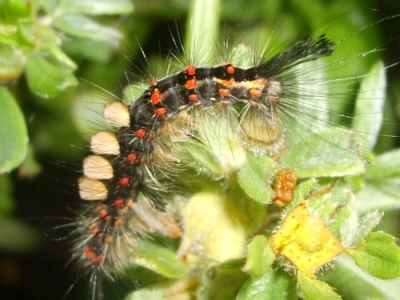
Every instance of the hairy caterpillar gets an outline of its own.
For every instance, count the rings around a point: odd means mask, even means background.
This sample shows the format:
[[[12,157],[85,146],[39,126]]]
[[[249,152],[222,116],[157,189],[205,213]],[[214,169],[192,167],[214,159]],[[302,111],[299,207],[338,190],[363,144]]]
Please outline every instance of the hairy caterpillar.
[[[78,219],[76,232],[79,236],[74,245],[74,257],[83,263],[91,283],[91,298],[102,298],[101,277],[113,278],[112,273],[124,268],[122,257],[134,259],[136,249],[140,249],[140,240],[154,234],[173,238],[181,235],[181,229],[169,214],[165,212],[166,199],[185,193],[171,192],[171,188],[164,188],[164,179],[173,181],[180,176],[179,169],[199,163],[191,156],[193,147],[205,147],[205,153],[210,154],[221,168],[210,175],[205,165],[193,167],[199,176],[208,175],[212,180],[223,182],[235,173],[247,161],[247,156],[270,157],[286,168],[285,155],[295,144],[306,149],[311,158],[320,157],[319,162],[333,163],[329,157],[325,157],[310,146],[309,136],[315,136],[334,146],[344,156],[353,157],[349,167],[341,173],[336,170],[322,174],[303,171],[300,166],[295,172],[301,178],[317,176],[343,176],[361,172],[364,162],[354,148],[338,145],[335,139],[330,140],[319,131],[332,124],[327,119],[328,109],[320,104],[325,101],[326,96],[318,86],[324,86],[329,80],[312,76],[320,74],[316,71],[323,66],[313,63],[331,55],[337,44],[324,35],[314,39],[305,39],[276,54],[270,56],[268,51],[252,61],[253,65],[245,66],[248,62],[235,61],[243,52],[252,51],[247,48],[237,50],[239,54],[230,54],[214,66],[191,64],[184,66],[184,70],[151,82],[142,94],[130,105],[117,102],[106,105],[104,112],[105,121],[114,127],[115,131],[101,131],[91,138],[91,150],[93,154],[85,158],[83,165],[84,176],[78,181],[81,199],[93,201]],[[348,80],[357,81],[360,77],[331,81],[339,86]],[[184,258],[190,251],[181,247],[177,254]],[[328,63],[328,67],[340,66],[340,62]],[[190,185],[196,178],[183,181]],[[330,96],[335,97],[335,91]]]

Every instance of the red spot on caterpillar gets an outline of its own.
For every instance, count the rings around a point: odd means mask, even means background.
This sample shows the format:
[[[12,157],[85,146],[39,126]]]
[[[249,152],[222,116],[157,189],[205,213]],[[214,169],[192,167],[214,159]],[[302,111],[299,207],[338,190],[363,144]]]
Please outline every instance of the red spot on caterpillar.
[[[140,160],[140,164],[146,164],[147,162],[147,158],[144,156],[142,156]]]
[[[126,176],[119,179],[119,185],[123,187],[127,186],[130,182],[130,178]]]
[[[158,108],[154,110],[154,112],[157,116],[161,116],[166,114],[167,113],[167,109],[162,107],[160,108]]]
[[[136,161],[137,157],[138,156],[134,153],[129,153],[126,157],[127,162],[132,163]]]
[[[186,68],[187,75],[188,74],[190,76],[194,76],[196,72],[196,70],[195,66],[191,66],[193,65],[189,66]]]
[[[192,78],[194,79],[190,79],[186,81],[185,86],[186,89],[191,90],[197,87],[197,83],[196,79]]]
[[[101,255],[97,255],[97,256],[92,258],[91,261],[93,264],[98,264],[102,262],[103,260],[103,255],[99,254]]]
[[[158,88],[156,88],[152,93],[150,99],[152,104],[155,105],[161,102],[162,98],[161,94]]]
[[[229,74],[231,74],[231,75],[235,73],[235,69],[232,65],[228,65],[226,68],[226,72]]]
[[[97,210],[98,214],[101,218],[106,218],[108,214],[106,210],[106,209],[101,208]]]
[[[262,95],[262,91],[256,89],[252,89],[249,91],[249,95],[254,98],[260,98]]]
[[[118,227],[120,227],[122,224],[123,223],[121,219],[118,219],[116,220],[114,225]]]
[[[116,207],[120,207],[124,204],[124,200],[122,199],[117,199],[113,201],[113,205]]]
[[[197,101],[199,98],[197,94],[190,94],[188,97],[189,101]]]
[[[230,91],[227,89],[219,89],[218,91],[220,96],[225,97],[229,97],[230,95]]]
[[[90,229],[90,230],[93,236],[95,236],[99,234],[99,229],[95,226]]]
[[[157,86],[158,85],[158,81],[156,80],[152,80],[150,84],[152,86]]]
[[[88,247],[84,249],[84,252],[87,258],[92,259],[94,256],[94,251],[90,248]]]
[[[145,137],[146,133],[146,130],[141,128],[142,129],[138,129],[136,132],[136,136],[137,138],[141,138]]]

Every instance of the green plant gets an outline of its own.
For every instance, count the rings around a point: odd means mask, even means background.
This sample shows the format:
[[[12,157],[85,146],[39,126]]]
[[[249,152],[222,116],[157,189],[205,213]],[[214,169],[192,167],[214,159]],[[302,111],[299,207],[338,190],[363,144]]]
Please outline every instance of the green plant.
[[[184,160],[196,162],[180,174],[181,178],[197,178],[196,183],[183,181],[176,184],[192,192],[186,204],[177,208],[186,212],[183,218],[185,230],[179,249],[175,242],[167,240],[138,240],[140,250],[125,259],[125,277],[138,280],[143,288],[132,292],[126,299],[141,299],[152,296],[162,299],[166,295],[173,297],[184,296],[205,299],[296,299],[299,294],[308,299],[340,299],[339,294],[348,299],[364,299],[369,296],[378,299],[395,298],[398,292],[396,284],[373,279],[358,269],[354,263],[377,278],[388,279],[399,277],[400,251],[392,236],[382,232],[371,232],[382,218],[382,214],[374,211],[398,208],[397,188],[399,152],[390,145],[379,143],[379,150],[386,153],[378,155],[371,153],[383,122],[367,122],[362,118],[356,118],[349,130],[331,124],[335,121],[326,119],[317,131],[302,130],[305,143],[289,144],[288,150],[277,161],[266,156],[243,155],[239,148],[232,147],[231,133],[237,126],[236,119],[228,117],[223,125],[206,119],[203,123],[212,125],[198,128],[198,141],[174,148]],[[78,18],[77,27],[68,27],[68,18],[52,19],[52,14],[59,11],[63,4],[27,7],[25,2],[7,1],[2,5],[6,15],[17,16],[8,20],[18,34],[11,34],[13,45],[18,45],[16,52],[4,41],[4,52],[12,57],[6,61],[16,62],[5,77],[19,76],[25,68],[28,87],[40,97],[33,100],[52,112],[50,122],[44,122],[32,130],[35,151],[43,150],[67,156],[67,144],[77,137],[77,130],[73,129],[72,137],[57,146],[61,127],[73,128],[70,116],[54,121],[73,105],[76,111],[82,110],[82,106],[75,104],[88,101],[89,96],[97,103],[99,98],[90,93],[79,93],[75,103],[68,97],[56,102],[49,98],[78,83],[73,74],[76,65],[60,49],[54,32],[64,32],[76,38],[64,45],[74,57],[84,56],[96,61],[105,61],[116,42],[117,32],[107,28],[110,35],[103,39],[103,27],[98,27],[98,35],[81,31],[86,19]],[[4,153],[2,167],[6,172],[19,165],[27,150],[27,136],[24,118],[11,93],[2,87],[0,96],[4,101],[6,116],[12,116],[8,122],[17,128],[15,133],[5,129],[12,125],[5,124],[0,134]],[[354,115],[376,115],[377,109],[362,99],[384,99],[383,90],[384,68],[380,62],[371,66],[367,63],[359,66],[361,73],[371,73],[363,79],[355,106]],[[190,18],[194,23],[205,16],[215,21],[205,32],[202,26],[188,30],[186,49],[190,49],[196,39],[210,35],[209,40],[217,39],[219,13],[228,15],[237,3],[219,10],[217,1],[211,1],[203,7],[192,8]],[[271,207],[274,191],[268,183],[273,182],[279,169],[291,169],[301,181],[288,205],[282,211]],[[284,15],[274,30],[280,32],[280,25],[284,28],[286,36],[280,36],[279,43],[296,36],[298,21]],[[293,0],[291,4],[303,15],[319,15],[315,18],[308,18],[312,28],[328,19],[328,15],[300,6]],[[246,30],[246,37],[255,37],[262,46],[271,34],[271,26]],[[43,12],[43,21],[54,20],[45,24],[40,40],[49,41],[38,47],[23,30],[34,31],[43,26],[42,21],[35,18]],[[374,45],[372,38],[367,44],[356,38],[354,53],[363,53]],[[269,12],[272,25],[283,8],[279,4],[269,3]],[[338,115],[346,113],[346,97],[334,107]],[[354,32],[355,28],[343,21],[341,36]],[[149,278],[145,271],[137,265],[154,271],[149,281],[159,279],[160,283],[145,285]],[[227,127],[222,133],[210,137],[211,128]],[[40,131],[49,124],[58,124],[54,131],[46,130],[44,138]],[[130,6],[124,1],[120,1],[121,9],[115,12],[129,12]],[[85,133],[93,125],[76,121]],[[28,156],[21,168],[33,165],[33,156]],[[248,14],[255,13],[259,5],[252,1]],[[321,277],[315,277],[316,269],[325,269]],[[93,115],[86,110],[83,118],[92,120]],[[314,1],[316,11],[323,7],[319,1]],[[88,13],[77,5],[77,13]],[[51,78],[40,77],[53,71]],[[88,68],[88,79],[95,72]],[[26,108],[25,99],[21,98],[21,106]],[[25,18],[32,27],[26,29]],[[360,144],[367,145],[359,153]],[[17,87],[8,85],[18,94]],[[49,72],[38,72],[39,67]],[[341,258],[331,262],[340,253]],[[65,12],[71,13],[71,5]],[[7,176],[3,180],[9,185]],[[264,225],[266,218],[271,221]],[[320,120],[319,116],[310,117]]]

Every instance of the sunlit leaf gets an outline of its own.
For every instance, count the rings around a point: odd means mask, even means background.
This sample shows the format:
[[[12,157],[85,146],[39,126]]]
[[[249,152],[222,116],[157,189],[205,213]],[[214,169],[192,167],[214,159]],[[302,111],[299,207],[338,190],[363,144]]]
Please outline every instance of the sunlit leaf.
[[[28,142],[27,130],[24,117],[16,101],[9,91],[5,87],[0,87],[0,173],[9,172],[20,164],[26,155]]]

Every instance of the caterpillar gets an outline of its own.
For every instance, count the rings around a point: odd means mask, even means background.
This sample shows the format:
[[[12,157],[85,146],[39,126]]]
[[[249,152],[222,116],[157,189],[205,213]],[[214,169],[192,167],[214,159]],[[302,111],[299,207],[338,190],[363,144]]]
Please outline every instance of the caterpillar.
[[[167,205],[178,194],[187,196],[177,188],[173,193],[167,185],[182,174],[180,168],[192,167],[198,163],[191,150],[197,147],[204,150],[199,152],[217,161],[220,168],[214,174],[204,165],[194,167],[196,176],[209,176],[211,180],[223,183],[231,178],[250,157],[267,157],[279,163],[291,147],[300,141],[303,147],[307,147],[307,135],[318,136],[321,128],[329,125],[324,100],[327,96],[319,89],[328,81],[318,77],[319,61],[332,55],[337,44],[324,34],[315,39],[305,38],[277,54],[263,53],[250,63],[244,59],[238,59],[243,53],[254,54],[246,47],[239,47],[215,65],[207,66],[192,64],[185,65],[181,71],[160,79],[153,79],[139,96],[129,106],[121,101],[105,105],[103,118],[115,130],[101,131],[91,137],[90,146],[91,154],[83,160],[83,176],[78,180],[80,198],[90,203],[77,219],[76,239],[73,248],[73,259],[80,261],[91,284],[91,299],[103,299],[102,283],[103,277],[114,280],[113,274],[124,268],[124,258],[133,258],[142,241],[158,235],[176,239],[187,229],[172,217]],[[289,202],[296,182],[294,173],[290,170],[285,173],[278,171],[275,186],[276,193],[274,201],[281,207]],[[341,174],[333,172],[327,176],[339,176],[355,174],[361,171],[364,161],[357,152],[337,146],[338,152],[343,151],[345,155],[355,157],[358,166]],[[196,178],[180,178],[184,187],[190,186]],[[312,157],[324,155],[311,148],[307,150]],[[289,187],[282,187],[282,176],[288,176]],[[185,257],[186,250],[181,247],[177,256]],[[306,132],[296,142],[298,131]],[[319,175],[305,175],[298,171],[299,177],[310,177]],[[323,141],[336,145],[336,140]],[[282,169],[287,169],[283,158]],[[336,68],[336,62],[329,65]],[[300,113],[303,118],[297,122]]]

